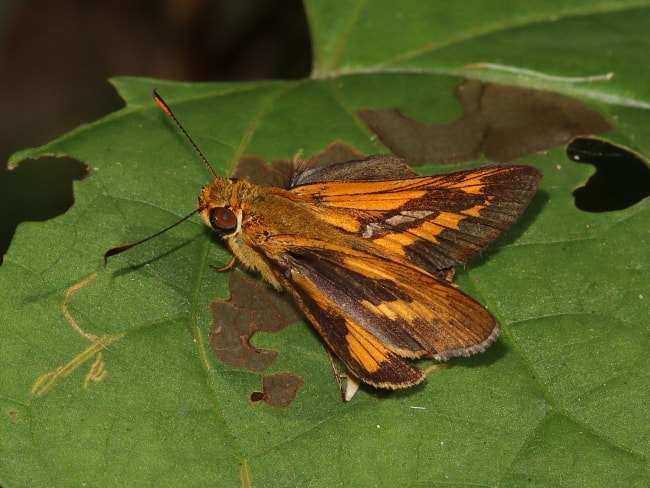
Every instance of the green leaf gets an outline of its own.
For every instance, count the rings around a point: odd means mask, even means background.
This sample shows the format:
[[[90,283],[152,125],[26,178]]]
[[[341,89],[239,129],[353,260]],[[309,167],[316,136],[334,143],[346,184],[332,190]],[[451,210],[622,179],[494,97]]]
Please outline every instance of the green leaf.
[[[484,354],[449,362],[452,367],[431,373],[424,385],[390,394],[363,388],[348,405],[342,403],[324,350],[312,329],[303,322],[254,338],[255,346],[280,352],[269,373],[290,371],[305,379],[293,405],[283,410],[248,403],[248,395],[261,388],[261,374],[221,365],[207,347],[211,300],[228,297],[227,276],[211,272],[207,266],[225,264],[231,257],[196,217],[163,235],[103,264],[106,249],[150,235],[193,210],[199,189],[210,178],[190,146],[149,98],[156,86],[219,173],[226,175],[238,158],[251,153],[267,160],[313,154],[342,139],[367,154],[387,151],[354,114],[361,108],[395,106],[419,120],[444,122],[460,117],[453,90],[463,76],[572,95],[604,114],[614,129],[607,136],[646,157],[650,154],[650,44],[650,1],[503,2],[340,2],[306,1],[315,54],[313,77],[299,81],[192,84],[128,78],[111,80],[126,102],[125,108],[42,147],[14,155],[12,162],[45,155],[74,157],[90,167],[87,177],[74,185],[75,204],[62,216],[47,221],[20,223],[1,268],[0,384],[0,485],[5,486],[496,486],[648,486],[650,387],[645,355],[650,348],[650,284],[648,251],[649,199],[618,212],[588,213],[575,208],[571,192],[587,180],[594,168],[567,160],[562,147],[521,159],[543,170],[541,190],[522,220],[478,258],[459,269],[457,284],[485,304],[503,323],[503,337]],[[42,397],[29,392],[38,378],[66,364]],[[83,387],[99,351],[108,375]],[[62,311],[63,305],[81,329],[100,337],[105,349],[78,334]],[[66,297],[66,291],[95,273],[97,277]]]

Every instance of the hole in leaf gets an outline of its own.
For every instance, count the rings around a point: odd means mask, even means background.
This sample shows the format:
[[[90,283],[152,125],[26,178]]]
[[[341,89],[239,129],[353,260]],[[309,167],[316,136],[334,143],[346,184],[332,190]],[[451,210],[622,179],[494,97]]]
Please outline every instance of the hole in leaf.
[[[39,222],[46,221],[63,214],[74,204],[73,181],[83,179],[88,173],[88,167],[76,159],[65,157],[43,157],[38,159],[27,160],[12,168],[6,168],[0,172],[0,207],[3,211],[3,215],[0,221],[0,266],[18,226],[22,222]]]
[[[628,149],[597,138],[576,138],[568,146],[566,151],[569,158],[574,162],[592,164],[596,169],[596,173],[591,176],[584,185],[573,192],[576,207],[587,212],[603,212],[620,210],[630,207],[650,195],[650,169],[642,158]]]
[[[255,404],[259,403],[264,400],[265,397],[264,392],[259,391],[255,391],[250,394],[250,401]]]

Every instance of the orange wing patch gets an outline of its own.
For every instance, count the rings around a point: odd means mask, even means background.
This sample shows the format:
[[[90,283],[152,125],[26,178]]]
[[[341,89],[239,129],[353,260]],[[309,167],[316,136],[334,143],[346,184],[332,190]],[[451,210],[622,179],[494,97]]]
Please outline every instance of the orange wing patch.
[[[373,336],[367,332],[357,324],[346,320],[347,328],[347,332],[345,338],[351,355],[354,360],[363,366],[364,370],[370,373],[375,373],[381,369],[382,365],[385,366],[390,363],[389,350]]]
[[[422,183],[431,177],[422,177],[404,180],[349,182],[333,182],[309,184],[293,188],[291,192],[295,194],[309,197],[317,203],[329,208],[350,208],[369,211],[374,213],[400,209],[410,201],[416,200],[425,196],[427,192]]]

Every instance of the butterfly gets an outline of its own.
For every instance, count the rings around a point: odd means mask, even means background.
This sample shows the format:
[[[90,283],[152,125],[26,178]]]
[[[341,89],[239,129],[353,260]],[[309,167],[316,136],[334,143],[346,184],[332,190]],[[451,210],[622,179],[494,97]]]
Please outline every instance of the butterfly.
[[[237,262],[257,274],[274,288],[288,292],[330,350],[345,366],[349,377],[377,388],[406,388],[424,381],[425,373],[411,360],[429,357],[441,361],[483,351],[499,337],[500,324],[485,307],[451,283],[453,267],[480,253],[495,237],[518,219],[536,192],[541,173],[535,166],[500,164],[430,176],[419,176],[395,155],[379,155],[317,167],[296,166],[286,187],[261,186],[242,178],[219,177],[161,97],[154,91],[154,101],[172,118],[206,164],[215,179],[200,191],[197,209],[173,226],[197,212],[208,226],[220,235],[234,256],[229,264],[217,270],[227,270]],[[171,226],[141,241],[109,250],[105,259],[168,230]]]

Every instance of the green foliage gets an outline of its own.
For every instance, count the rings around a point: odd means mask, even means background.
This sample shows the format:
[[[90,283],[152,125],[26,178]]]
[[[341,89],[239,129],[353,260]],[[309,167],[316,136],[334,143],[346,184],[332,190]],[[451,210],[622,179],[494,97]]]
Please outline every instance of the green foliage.
[[[592,214],[575,209],[571,192],[586,181],[593,168],[569,162],[561,148],[522,159],[545,173],[540,192],[522,221],[459,272],[457,283],[487,306],[505,326],[501,340],[485,354],[451,362],[451,368],[432,373],[424,386],[387,394],[362,389],[349,405],[341,402],[324,349],[308,325],[300,324],[254,338],[257,346],[280,351],[272,372],[293,371],[306,381],[293,405],[283,410],[247,403],[249,393],[260,388],[262,375],[223,366],[207,349],[210,301],[228,296],[225,275],[210,272],[208,265],[225,264],[230,257],[196,218],[102,266],[102,253],[111,246],[145,237],[193,210],[199,188],[210,179],[194,152],[149,98],[155,85],[221,175],[242,155],[255,154],[267,160],[321,151],[333,140],[343,140],[367,154],[386,151],[354,114],[361,108],[392,105],[421,120],[450,121],[460,116],[452,88],[464,77],[550,90],[574,96],[605,115],[615,129],[608,136],[646,156],[650,153],[649,2],[476,2],[306,1],[313,35],[315,62],[313,78],[296,82],[214,83],[197,85],[128,78],[112,79],[127,107],[42,147],[15,155],[14,161],[45,155],[72,156],[88,165],[91,173],[75,186],[75,205],[61,217],[45,222],[20,224],[0,272],[2,323],[0,327],[0,484],[6,486],[417,486],[647,486],[650,428],[647,353],[650,348],[650,304],[648,244],[649,199],[619,212]],[[61,310],[68,289],[95,272],[98,277],[69,297],[68,310],[83,330],[102,337],[106,378],[85,388],[81,386],[96,355],[83,362],[79,356],[93,344],[75,332]],[[74,369],[41,397],[29,392],[38,377],[78,358]],[[580,79],[612,72],[612,79]],[[476,70],[466,64],[491,63]]]

